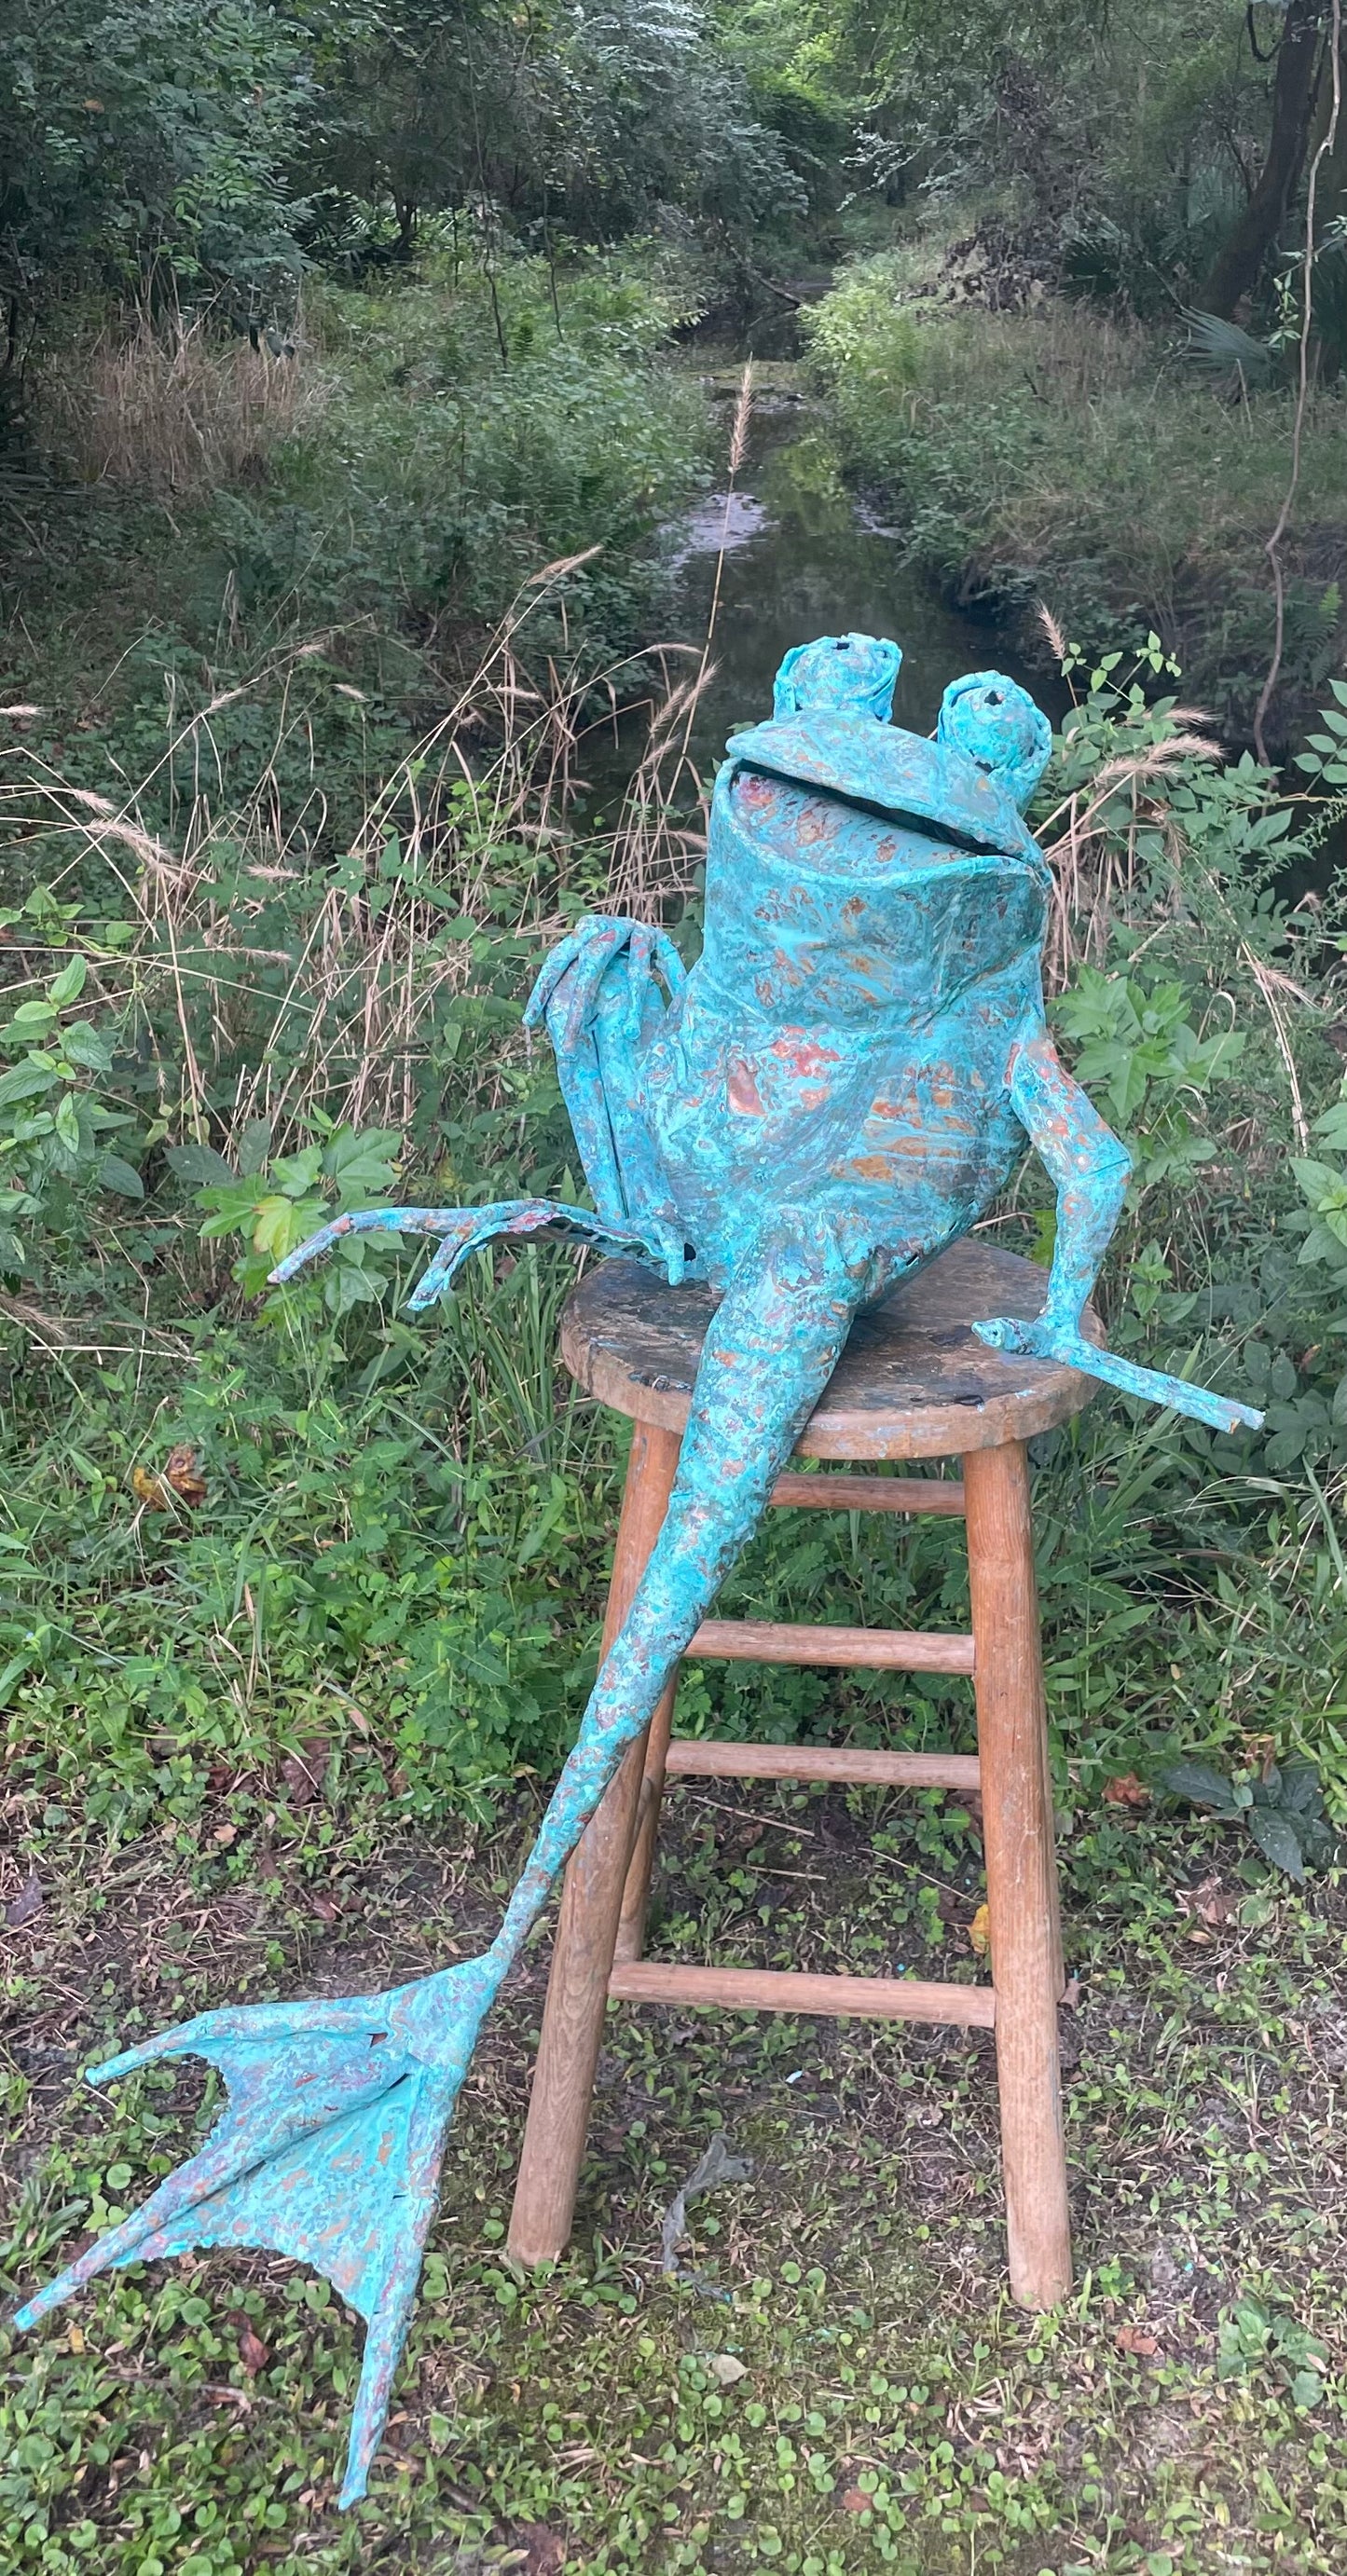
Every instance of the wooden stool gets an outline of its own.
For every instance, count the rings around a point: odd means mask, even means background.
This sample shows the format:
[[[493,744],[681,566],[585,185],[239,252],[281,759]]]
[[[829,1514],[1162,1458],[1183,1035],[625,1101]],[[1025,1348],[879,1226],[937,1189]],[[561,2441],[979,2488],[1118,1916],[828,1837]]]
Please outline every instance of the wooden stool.
[[[695,1634],[692,1657],[971,1674],[976,1698],[978,1757],[670,1739],[675,1685],[627,1756],[567,1870],[508,2243],[515,2260],[529,2264],[558,2256],[569,2234],[608,1999],[972,2024],[996,2030],[1010,2285],[1016,2301],[1035,2310],[1055,2305],[1070,2287],[1070,2245],[1055,2016],[1063,1981],[1026,1440],[1064,1422],[1088,1401],[1094,1386],[1075,1370],[991,1352],[969,1330],[970,1318],[1039,1311],[1046,1274],[1030,1262],[965,1239],[856,1321],[840,1363],[798,1446],[800,1456],[851,1461],[962,1457],[963,1479],[784,1473],[771,1496],[777,1506],[966,1516],[972,1612],[972,1636],[711,1619]],[[660,1964],[640,1955],[665,1774],[930,1786],[981,1793],[993,1983],[969,1984]],[[671,1290],[634,1265],[613,1261],[586,1274],[562,1319],[562,1354],[582,1387],[635,1421],[604,1630],[605,1650],[625,1614],[665,1514],[698,1357],[715,1299],[697,1286]]]

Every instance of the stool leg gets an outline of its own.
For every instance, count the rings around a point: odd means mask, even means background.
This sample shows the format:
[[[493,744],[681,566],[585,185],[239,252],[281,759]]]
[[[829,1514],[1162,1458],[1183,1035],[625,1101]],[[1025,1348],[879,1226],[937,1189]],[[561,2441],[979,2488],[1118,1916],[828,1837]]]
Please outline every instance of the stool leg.
[[[531,2264],[557,2257],[568,2239],[587,2130],[620,1910],[644,1772],[646,1735],[634,1740],[567,1868],[509,2235],[509,2251],[517,2262]],[[678,1462],[680,1442],[678,1434],[640,1423],[635,1424],[603,1632],[604,1653],[620,1627],[661,1527]]]
[[[616,1962],[638,1961],[642,1956],[666,1765],[676,1696],[676,1683],[669,1688],[654,1713],[645,1739],[643,1772],[638,1795],[633,1845],[623,1891],[614,1955]]]
[[[1060,1973],[1039,1627],[1026,1455],[1021,1443],[967,1453],[964,1459],[978,1727],[1011,2291],[1018,2304],[1038,2310],[1055,2306],[1070,2289],[1071,2260],[1056,2021]]]

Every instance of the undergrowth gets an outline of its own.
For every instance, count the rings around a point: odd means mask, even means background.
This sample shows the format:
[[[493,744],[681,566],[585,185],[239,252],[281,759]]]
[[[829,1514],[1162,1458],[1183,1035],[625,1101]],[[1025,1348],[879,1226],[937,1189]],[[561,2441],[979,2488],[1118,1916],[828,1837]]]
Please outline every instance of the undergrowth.
[[[1095,650],[1157,630],[1231,740],[1246,739],[1273,644],[1273,610],[1265,548],[1283,496],[1293,400],[1290,389],[1205,381],[1185,354],[1181,318],[1168,330],[1118,318],[1033,283],[1019,310],[989,310],[947,224],[898,249],[852,263],[806,321],[812,366],[826,388],[854,471],[897,501],[915,558],[965,605],[979,599],[1015,611],[1043,596],[1068,631]],[[1307,415],[1295,533],[1289,548],[1287,655],[1272,728],[1280,743],[1301,730],[1341,660],[1347,543],[1341,497],[1347,473],[1347,397],[1337,385],[1315,388]]]

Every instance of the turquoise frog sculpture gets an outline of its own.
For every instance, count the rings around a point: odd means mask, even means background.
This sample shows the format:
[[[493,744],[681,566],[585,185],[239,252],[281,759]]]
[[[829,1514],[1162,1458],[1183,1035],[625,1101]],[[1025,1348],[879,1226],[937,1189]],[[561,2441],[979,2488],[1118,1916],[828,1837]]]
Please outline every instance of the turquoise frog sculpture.
[[[483,1956],[376,1995],[219,2009],[90,2070],[97,2084],[160,2058],[200,2054],[223,2074],[229,2106],[197,2154],[20,2311],[25,2327],[107,2267],[214,2245],[270,2247],[318,2267],[368,2323],[341,2503],[363,2495],[415,2296],[445,2135],[483,2018],[612,1776],[757,1523],[861,1308],[970,1229],[1033,1145],[1058,1191],[1055,1248],[1038,1319],[987,1318],[975,1328],[993,1348],[1060,1362],[1224,1431],[1260,1418],[1240,1403],[1121,1361],[1084,1336],[1081,1317],[1124,1199],[1130,1158],[1057,1059],[1045,1022],[1040,967],[1051,876],[1021,816],[1050,754],[1048,724],[1020,687],[992,672],[961,680],[946,693],[934,742],[895,729],[888,716],[901,656],[895,644],[853,633],[804,645],[781,666],[771,720],[733,737],[710,811],[703,953],[689,975],[665,934],[627,919],[585,918],[546,962],[527,1010],[550,1034],[594,1209],[520,1200],[458,1210],[381,1209],[341,1216],[279,1267],[281,1281],[343,1234],[382,1227],[442,1239],[409,1302],[430,1307],[473,1248],[497,1236],[557,1232],[722,1292],[706,1338],[668,1515],[629,1612],[609,1651],[497,1938]]]

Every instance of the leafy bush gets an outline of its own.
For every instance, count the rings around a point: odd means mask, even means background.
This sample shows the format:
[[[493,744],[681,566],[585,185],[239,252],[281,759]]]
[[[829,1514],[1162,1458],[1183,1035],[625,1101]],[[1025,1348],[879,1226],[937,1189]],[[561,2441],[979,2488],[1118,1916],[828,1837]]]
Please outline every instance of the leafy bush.
[[[0,1032],[0,1046],[16,1058],[0,1077],[0,1274],[30,1278],[39,1286],[64,1249],[88,1237],[102,1192],[137,1201],[144,1196],[139,1171],[108,1141],[136,1125],[131,1117],[108,1106],[99,1084],[114,1066],[116,1028],[76,1014],[89,974],[89,960],[78,948],[38,996],[20,1002]],[[14,923],[21,915],[13,911],[0,917]]]

